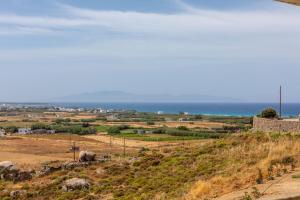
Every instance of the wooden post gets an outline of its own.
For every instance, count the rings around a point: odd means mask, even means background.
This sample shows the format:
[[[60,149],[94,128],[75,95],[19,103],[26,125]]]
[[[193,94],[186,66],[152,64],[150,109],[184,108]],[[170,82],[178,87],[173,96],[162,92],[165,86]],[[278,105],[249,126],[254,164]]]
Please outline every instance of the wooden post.
[[[74,163],[76,160],[76,144],[77,143],[73,142],[73,155]]]
[[[112,147],[112,136],[110,134],[110,147]]]
[[[282,117],[282,86],[280,86],[280,109],[279,116],[281,120]]]
[[[126,153],[126,148],[125,139],[125,135],[123,138],[123,155],[125,159]]]

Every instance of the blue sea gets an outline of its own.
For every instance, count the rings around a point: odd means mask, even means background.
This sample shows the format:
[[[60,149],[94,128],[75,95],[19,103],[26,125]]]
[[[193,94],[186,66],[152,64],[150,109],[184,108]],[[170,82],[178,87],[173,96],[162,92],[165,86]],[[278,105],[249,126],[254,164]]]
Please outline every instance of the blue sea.
[[[54,103],[56,104],[49,104],[59,106],[71,108],[91,108],[114,109],[126,109],[135,110],[141,112],[156,112],[160,111],[164,113],[175,114],[181,112],[187,112],[191,114],[215,115],[238,116],[253,116],[259,114],[264,108],[271,107],[279,111],[279,104],[271,103]],[[282,116],[298,116],[300,112],[300,103],[287,103],[282,105]]]

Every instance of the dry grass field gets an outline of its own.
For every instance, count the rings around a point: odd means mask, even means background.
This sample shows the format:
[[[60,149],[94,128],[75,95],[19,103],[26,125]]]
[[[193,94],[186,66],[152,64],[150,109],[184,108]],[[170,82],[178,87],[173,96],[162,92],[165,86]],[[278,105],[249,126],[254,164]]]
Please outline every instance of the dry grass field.
[[[69,161],[73,159],[73,154],[69,150],[75,140],[77,146],[79,146],[81,150],[88,150],[93,151],[99,154],[109,154],[107,153],[115,154],[122,153],[123,149],[119,146],[115,145],[111,147],[109,144],[101,142],[91,139],[74,135],[64,134],[56,135],[39,135],[21,136],[5,137],[0,139],[0,161],[8,160],[12,161],[18,165],[23,167],[30,168],[35,168],[40,166],[40,164],[46,161],[60,160],[65,161]],[[127,149],[128,153],[136,151],[135,149],[128,147]]]
[[[213,128],[220,128],[224,126],[225,125],[224,123],[210,122],[201,121],[189,122],[169,121],[171,122],[157,122],[153,125],[147,125],[147,123],[143,122],[97,122],[92,124],[101,125],[117,126],[120,125],[129,125],[130,127],[139,128],[157,128],[167,126],[165,127],[174,128],[181,126],[184,126],[188,128],[208,128],[206,129]]]

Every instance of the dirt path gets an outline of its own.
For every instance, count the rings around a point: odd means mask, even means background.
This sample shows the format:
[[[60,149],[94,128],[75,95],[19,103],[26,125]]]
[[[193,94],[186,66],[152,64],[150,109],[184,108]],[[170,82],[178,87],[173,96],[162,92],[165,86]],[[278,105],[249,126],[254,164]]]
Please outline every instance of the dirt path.
[[[268,183],[260,185],[256,185],[255,187],[259,190],[260,193],[263,193],[263,196],[258,199],[263,200],[300,200],[300,168],[294,172],[277,178],[276,180],[268,182]],[[248,189],[235,192],[231,193],[230,193],[219,198],[214,199],[216,200],[241,200],[245,193],[247,191],[250,195],[253,191],[252,187]],[[293,178],[296,174],[298,178]]]

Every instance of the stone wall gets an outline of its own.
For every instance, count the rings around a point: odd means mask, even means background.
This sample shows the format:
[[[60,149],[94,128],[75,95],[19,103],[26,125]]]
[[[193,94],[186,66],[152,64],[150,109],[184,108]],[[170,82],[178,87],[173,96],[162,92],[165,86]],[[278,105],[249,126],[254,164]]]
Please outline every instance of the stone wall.
[[[269,119],[254,117],[253,122],[253,129],[254,131],[273,132],[300,132],[300,121],[287,121],[275,119]]]

